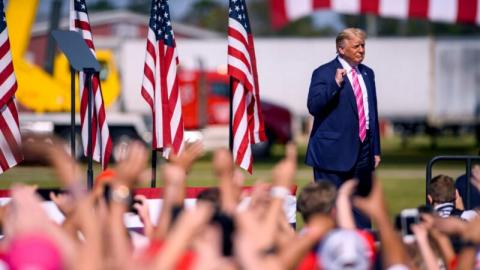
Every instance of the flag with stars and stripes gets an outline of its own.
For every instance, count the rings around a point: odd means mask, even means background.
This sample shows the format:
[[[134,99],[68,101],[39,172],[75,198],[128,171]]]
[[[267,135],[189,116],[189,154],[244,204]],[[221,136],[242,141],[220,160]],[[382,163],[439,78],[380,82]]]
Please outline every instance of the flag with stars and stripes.
[[[426,19],[434,22],[455,23],[466,23],[480,25],[480,0],[270,0],[271,23],[274,28],[280,28],[286,25],[290,22],[311,14],[322,9],[329,9],[335,12],[346,14],[358,15],[363,14],[371,14],[384,17],[400,19],[409,19],[413,18]]]
[[[84,73],[80,71],[79,78],[80,106],[81,129],[81,133],[85,156],[92,154],[93,160],[102,163],[103,170],[107,168],[110,158],[112,150],[112,145],[107,122],[100,82],[99,75],[95,74],[92,78],[92,97],[93,95],[92,117],[91,121],[92,125],[92,145],[93,153],[89,153],[88,144],[88,133],[87,116],[88,112],[87,108],[88,102],[88,90],[86,87],[86,77]],[[83,38],[93,55],[96,56],[94,43],[89,21],[87,8],[85,0],[71,0],[70,5],[70,30],[79,32]]]
[[[228,36],[228,73],[231,78],[231,84],[233,116],[231,120],[233,141],[232,149],[235,163],[242,168],[252,172],[253,158],[251,148],[251,144],[258,143],[266,140],[262,112],[260,105],[260,100],[258,79],[253,38],[251,31],[245,0],[229,0],[229,7]]]
[[[0,0],[0,10],[2,19],[0,22],[0,173],[3,172],[16,165],[23,160],[23,156],[21,152],[21,136],[19,126],[19,122],[17,109],[15,101],[15,93],[17,89],[17,82],[15,77],[11,51],[4,9],[3,0]]]
[[[182,108],[178,85],[177,72],[178,58],[173,29],[171,23],[168,0],[152,0],[151,9],[146,48],[144,70],[144,74],[142,83],[141,94],[148,104],[152,112],[153,126],[152,149],[164,149],[163,156],[168,157],[171,149],[175,153],[181,152],[183,145],[184,128],[183,123]]]

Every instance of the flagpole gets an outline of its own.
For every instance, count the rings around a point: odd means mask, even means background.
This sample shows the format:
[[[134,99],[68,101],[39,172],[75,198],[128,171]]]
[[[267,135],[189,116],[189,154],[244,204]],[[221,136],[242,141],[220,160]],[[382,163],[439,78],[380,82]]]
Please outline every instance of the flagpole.
[[[92,133],[92,81],[94,73],[94,70],[90,69],[85,69],[84,71],[86,75],[86,81],[88,94],[87,115],[88,137],[88,157],[87,180],[87,186],[88,190],[91,190],[93,186],[93,156]]]
[[[157,160],[157,153],[156,149],[153,149],[152,151],[151,166],[152,170],[151,175],[151,188],[155,188],[156,186],[156,178]]]
[[[230,82],[229,101],[229,149],[232,154],[233,154],[233,79],[230,75]]]
[[[70,65],[71,79],[71,132],[70,137],[71,155],[74,160],[76,159],[75,146],[75,70]]]

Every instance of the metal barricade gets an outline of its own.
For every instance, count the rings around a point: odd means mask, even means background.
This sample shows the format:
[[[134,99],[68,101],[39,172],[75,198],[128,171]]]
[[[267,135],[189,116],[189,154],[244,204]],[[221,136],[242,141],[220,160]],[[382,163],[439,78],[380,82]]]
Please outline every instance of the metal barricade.
[[[466,178],[467,180],[465,193],[466,197],[464,201],[466,202],[465,208],[466,210],[470,209],[470,198],[471,194],[470,189],[470,183],[472,163],[473,160],[480,160],[480,156],[462,156],[450,155],[448,156],[437,156],[431,159],[428,164],[426,170],[426,203],[429,204],[427,197],[428,192],[428,188],[430,181],[432,178],[432,168],[435,163],[439,161],[464,161],[466,166],[465,168],[466,172]]]

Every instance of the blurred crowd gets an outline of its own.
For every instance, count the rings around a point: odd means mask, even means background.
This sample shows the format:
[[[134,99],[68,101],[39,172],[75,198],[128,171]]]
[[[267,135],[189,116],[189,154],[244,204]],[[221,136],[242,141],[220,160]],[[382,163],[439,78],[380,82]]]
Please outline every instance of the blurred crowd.
[[[36,139],[26,144],[24,153],[27,158],[46,160],[54,169],[64,193],[50,193],[50,198],[66,218],[61,224],[52,221],[42,207],[42,200],[36,191],[36,187],[16,184],[10,188],[11,200],[0,208],[0,218],[3,237],[0,242],[0,269],[186,269],[429,269],[475,269],[480,262],[478,247],[480,243],[480,218],[475,210],[466,210],[452,177],[440,175],[432,179],[427,190],[429,206],[403,210],[394,222],[388,212],[381,183],[375,176],[369,194],[356,195],[357,179],[346,181],[338,190],[330,182],[318,180],[310,183],[298,191],[297,209],[304,221],[302,228],[295,228],[284,215],[283,202],[291,192],[297,168],[296,147],[287,144],[285,157],[271,169],[271,181],[257,181],[251,190],[245,192],[243,175],[235,167],[230,152],[224,148],[213,153],[212,168],[218,186],[204,190],[197,198],[195,207],[184,207],[188,174],[193,164],[203,153],[201,144],[190,144],[180,155],[171,157],[160,169],[163,191],[161,211],[153,221],[146,197],[133,194],[133,189],[152,174],[147,167],[149,153],[142,143],[132,143],[125,158],[112,169],[99,175],[92,190],[87,190],[82,169],[59,144]],[[351,208],[356,208],[372,220],[375,229],[357,229]],[[131,229],[125,226],[124,214],[131,211],[137,213],[143,224],[142,228]],[[475,167],[471,177],[480,179],[480,167]]]

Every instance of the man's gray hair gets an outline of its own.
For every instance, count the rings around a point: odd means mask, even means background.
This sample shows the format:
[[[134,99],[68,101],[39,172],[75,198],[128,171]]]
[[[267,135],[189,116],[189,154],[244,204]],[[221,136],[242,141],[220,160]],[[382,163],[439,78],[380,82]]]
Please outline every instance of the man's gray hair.
[[[339,33],[336,38],[336,48],[338,53],[338,48],[343,48],[344,46],[344,41],[347,39],[351,39],[353,36],[358,37],[364,40],[366,39],[366,34],[362,29],[356,28],[346,28]]]

